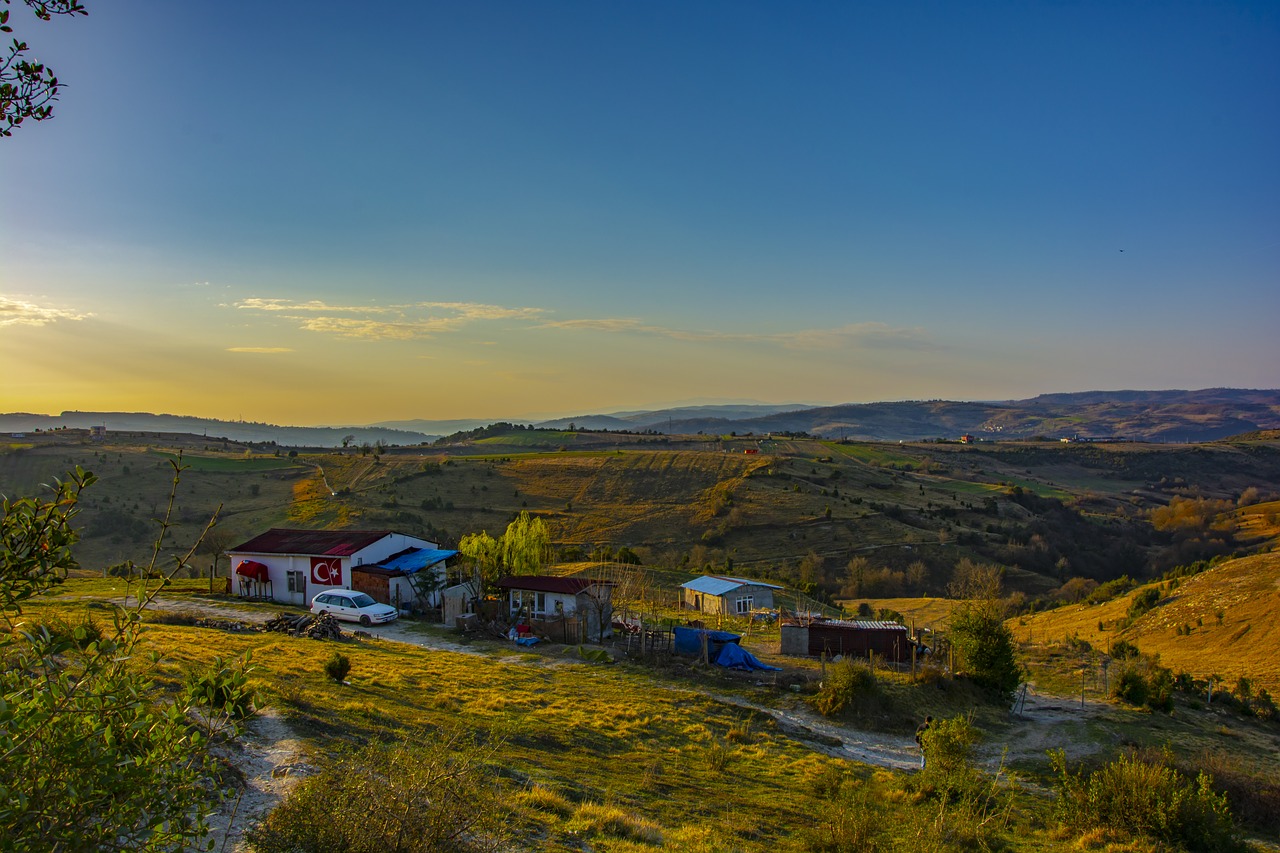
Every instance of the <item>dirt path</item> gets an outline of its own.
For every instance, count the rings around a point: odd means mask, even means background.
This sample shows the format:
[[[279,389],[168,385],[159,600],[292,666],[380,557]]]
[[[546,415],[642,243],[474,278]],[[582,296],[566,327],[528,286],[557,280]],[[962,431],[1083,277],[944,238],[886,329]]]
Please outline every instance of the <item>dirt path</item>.
[[[295,783],[314,770],[308,762],[306,748],[275,710],[269,708],[261,711],[250,720],[245,733],[230,750],[223,751],[220,757],[232,765],[242,777],[242,787],[238,797],[228,800],[210,819],[210,835],[205,839],[214,841],[213,851],[243,853],[250,850],[243,837],[246,830],[278,804]]]

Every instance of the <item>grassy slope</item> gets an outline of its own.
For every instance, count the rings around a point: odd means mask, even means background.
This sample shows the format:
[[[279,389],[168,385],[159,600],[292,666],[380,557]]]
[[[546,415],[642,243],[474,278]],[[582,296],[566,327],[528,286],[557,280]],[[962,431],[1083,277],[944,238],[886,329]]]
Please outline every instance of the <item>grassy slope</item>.
[[[727,683],[687,662],[663,671],[626,663],[602,668],[565,655],[513,654],[509,645],[479,641],[472,655],[374,640],[333,643],[268,634],[243,634],[154,622],[146,628],[146,646],[161,653],[160,683],[171,684],[214,658],[252,650],[257,690],[286,717],[319,762],[338,745],[387,736],[412,738],[421,731],[462,721],[486,737],[500,740],[501,773],[512,787],[516,814],[511,823],[527,848],[552,851],[589,850],[629,853],[644,851],[800,851],[803,833],[832,808],[819,794],[819,782],[837,769],[852,774],[866,794],[875,823],[889,827],[900,849],[969,850],[963,837],[941,844],[955,829],[936,802],[907,793],[905,776],[829,758],[785,735],[767,715],[709,697],[693,687],[749,697],[759,703],[788,705],[794,698],[747,685]],[[1158,745],[1166,740],[1189,750],[1240,750],[1274,744],[1251,724],[1213,714],[1207,725],[1188,713],[1171,718],[1119,711],[1077,726],[1080,738]],[[1057,850],[1063,839],[1046,818],[1048,804],[1034,788],[1020,793],[999,847],[1011,851]],[[123,592],[118,580],[71,581],[62,593],[29,604],[28,620],[108,618],[95,599]],[[909,729],[921,711],[950,716],[974,705],[960,684],[945,689],[913,688],[927,704],[897,707],[912,691],[885,681],[882,688]],[[339,686],[323,676],[322,662],[337,649],[351,658],[350,685]],[[996,749],[1020,731],[991,710],[978,716]],[[188,582],[165,597],[200,596],[200,584]],[[603,809],[612,810],[610,820],[598,820]]]
[[[1242,674],[1275,694],[1280,690],[1280,552],[1234,559],[1187,579],[1171,590],[1168,584],[1157,584],[1163,594],[1159,605],[1127,626],[1123,626],[1131,601],[1143,588],[1098,605],[1080,604],[1015,619],[1011,623],[1018,640],[1051,641],[1075,636],[1104,651],[1120,638],[1130,642],[1146,653],[1158,654],[1164,666],[1200,677],[1216,674],[1232,682]],[[1190,634],[1178,634],[1179,626],[1190,626]]]

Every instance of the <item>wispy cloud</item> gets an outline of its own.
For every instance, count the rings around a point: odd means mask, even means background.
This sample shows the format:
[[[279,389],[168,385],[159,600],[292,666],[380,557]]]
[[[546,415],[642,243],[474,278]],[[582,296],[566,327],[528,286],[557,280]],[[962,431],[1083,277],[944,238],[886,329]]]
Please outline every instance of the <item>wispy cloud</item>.
[[[838,327],[767,333],[672,328],[655,324],[634,317],[549,320],[545,309],[532,307],[509,307],[482,303],[431,301],[386,305],[333,304],[318,300],[298,301],[276,298],[252,297],[235,302],[236,309],[268,313],[294,323],[302,330],[338,337],[367,340],[401,341],[428,338],[458,331],[473,324],[506,320],[538,329],[571,332],[597,332],[669,339],[697,343],[716,343],[779,347],[794,350],[843,350],[864,348],[930,350],[938,347],[921,328],[895,327],[879,322],[854,323]]]
[[[291,348],[285,347],[230,347],[225,351],[236,353],[269,354],[285,353],[295,351]]]
[[[388,305],[334,305],[319,300],[297,301],[283,299],[252,297],[235,303],[236,309],[274,313],[296,323],[303,330],[343,337],[372,340],[408,340],[452,332],[472,323],[502,320],[531,320],[543,315],[543,309],[528,307],[509,307],[478,303],[454,302],[422,302]]]
[[[550,321],[539,324],[539,328],[629,334],[660,337],[691,342],[722,342],[779,346],[791,349],[825,350],[867,346],[918,349],[932,349],[936,347],[922,328],[894,327],[879,322],[866,322],[825,329],[812,329],[781,333],[759,333],[677,329],[649,324],[634,318],[607,318]]]
[[[43,306],[23,300],[0,296],[0,326],[21,325],[42,326],[62,320],[79,321],[91,316],[93,314],[77,312],[66,309]]]

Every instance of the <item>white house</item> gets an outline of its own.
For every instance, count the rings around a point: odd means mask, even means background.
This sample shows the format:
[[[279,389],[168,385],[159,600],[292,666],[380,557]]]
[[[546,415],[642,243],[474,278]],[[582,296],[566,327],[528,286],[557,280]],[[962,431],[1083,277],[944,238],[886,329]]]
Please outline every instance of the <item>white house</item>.
[[[458,552],[442,550],[433,542],[388,530],[347,530],[343,531],[272,529],[228,551],[238,593],[307,607],[316,594],[332,588],[358,589],[385,603],[406,607],[411,605],[438,606],[438,592],[429,593],[426,601],[419,601],[412,578],[422,572],[431,572],[432,582],[418,585],[437,589],[445,578],[446,561]]]
[[[537,621],[548,621],[562,618],[575,618],[584,620],[585,634],[589,639],[596,640],[612,634],[612,582],[588,578],[548,576],[514,576],[498,579],[496,586],[508,593],[508,611],[511,616],[523,615]]]
[[[747,615],[754,609],[774,607],[773,592],[784,587],[759,581],[725,576],[703,576],[682,584],[685,606],[702,612],[726,614]]]

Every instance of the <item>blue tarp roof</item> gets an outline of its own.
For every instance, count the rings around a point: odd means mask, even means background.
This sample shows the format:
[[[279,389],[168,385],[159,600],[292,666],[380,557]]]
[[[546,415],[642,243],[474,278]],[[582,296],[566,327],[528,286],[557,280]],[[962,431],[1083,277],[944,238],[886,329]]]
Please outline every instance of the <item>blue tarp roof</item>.
[[[783,589],[783,587],[755,580],[724,576],[703,576],[682,584],[683,588],[710,595],[719,596],[745,585],[759,586],[774,589]]]
[[[725,644],[713,662],[720,667],[748,671],[756,670],[773,671],[780,671],[780,668],[762,663],[752,654],[736,644]]]
[[[455,556],[459,553],[455,550],[421,549],[414,548],[396,555],[380,563],[384,567],[391,570],[399,570],[405,573],[410,574]]]

